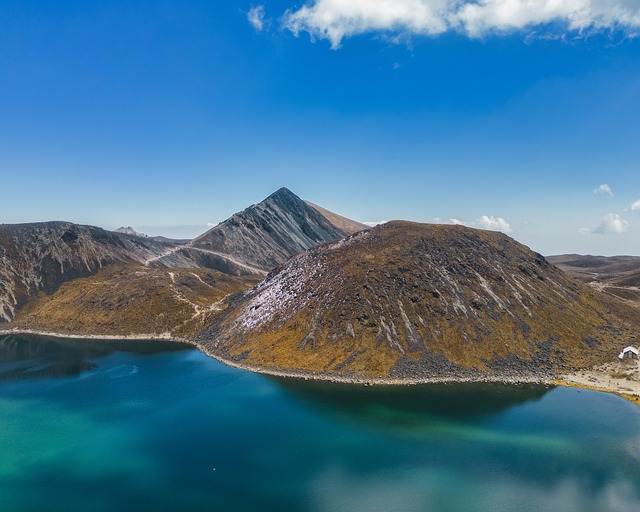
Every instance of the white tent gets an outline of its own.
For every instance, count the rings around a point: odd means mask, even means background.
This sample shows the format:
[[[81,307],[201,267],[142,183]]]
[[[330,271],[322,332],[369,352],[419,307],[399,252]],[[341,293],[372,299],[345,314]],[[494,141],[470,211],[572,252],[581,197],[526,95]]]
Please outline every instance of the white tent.
[[[639,350],[632,346],[627,346],[619,355],[619,359],[623,359],[626,357],[631,358],[633,357],[638,358],[639,356]]]

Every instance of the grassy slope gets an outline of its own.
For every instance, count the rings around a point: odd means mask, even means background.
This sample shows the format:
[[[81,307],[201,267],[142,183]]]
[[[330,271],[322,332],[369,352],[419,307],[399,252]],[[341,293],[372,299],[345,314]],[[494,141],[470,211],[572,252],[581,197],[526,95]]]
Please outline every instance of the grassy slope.
[[[228,295],[248,288],[260,279],[254,276],[240,277],[230,276],[213,270],[188,268],[163,269],[146,267],[131,263],[115,263],[104,268],[92,276],[81,278],[65,283],[52,295],[41,294],[30,302],[7,327],[29,329],[70,334],[114,335],[161,334],[177,330],[186,335],[183,325],[199,314],[205,314],[212,305]]]

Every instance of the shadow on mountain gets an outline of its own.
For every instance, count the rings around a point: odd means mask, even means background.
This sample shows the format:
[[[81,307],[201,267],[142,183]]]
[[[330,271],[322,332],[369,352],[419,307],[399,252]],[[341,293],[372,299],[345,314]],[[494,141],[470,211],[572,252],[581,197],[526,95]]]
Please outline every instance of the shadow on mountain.
[[[408,428],[451,420],[467,423],[482,421],[502,413],[511,408],[527,402],[540,400],[551,388],[544,385],[510,385],[498,383],[466,383],[430,384],[410,386],[363,386],[274,378],[273,380],[290,396],[300,402],[346,421],[361,424],[393,427],[404,426]]]
[[[0,336],[0,380],[34,379],[39,378],[61,378],[79,375],[98,366],[93,360],[105,357],[115,352],[126,352],[141,355],[148,355],[192,349],[191,345],[165,341],[68,339],[37,336],[33,335]]]

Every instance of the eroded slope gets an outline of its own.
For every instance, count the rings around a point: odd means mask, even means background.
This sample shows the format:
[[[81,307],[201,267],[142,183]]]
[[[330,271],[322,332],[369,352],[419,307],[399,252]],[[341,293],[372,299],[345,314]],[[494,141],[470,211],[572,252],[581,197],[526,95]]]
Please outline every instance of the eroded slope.
[[[211,354],[260,369],[315,375],[397,379],[505,376],[550,376],[560,369],[589,366],[616,356],[620,346],[636,338],[639,311],[582,285],[547,262],[545,258],[503,234],[455,226],[393,222],[299,254],[232,305],[233,312],[203,331],[197,339]]]
[[[67,222],[47,222],[41,223],[10,225],[0,225],[0,321],[10,321],[29,300],[41,292],[48,294],[55,292],[63,282],[93,274],[104,266],[117,261],[130,261],[143,264],[149,260],[170,254],[162,259],[164,267],[183,266],[195,266],[192,261],[173,251],[174,245],[129,235],[107,231],[97,227],[77,225]]]
[[[249,288],[259,280],[258,276],[234,277],[209,269],[185,268],[161,269],[147,267],[130,263],[114,263],[103,268],[93,275],[64,283],[55,293],[48,295],[42,293],[21,310],[9,327],[19,329],[70,334],[121,336],[142,335],[188,336],[188,325],[198,325],[200,317],[206,318],[215,312],[220,312],[224,306],[218,303],[228,295]]]

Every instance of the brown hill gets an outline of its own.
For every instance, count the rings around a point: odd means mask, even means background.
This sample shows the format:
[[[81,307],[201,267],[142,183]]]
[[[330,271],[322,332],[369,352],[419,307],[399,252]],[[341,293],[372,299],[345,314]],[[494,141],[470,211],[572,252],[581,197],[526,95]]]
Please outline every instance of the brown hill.
[[[191,317],[193,312],[185,294],[196,297],[197,307],[204,307],[203,300],[219,300],[221,291],[236,292],[256,282],[255,278],[241,280],[216,277],[212,289],[203,289],[198,280],[206,276],[210,279],[220,271],[230,275],[262,275],[295,254],[317,244],[343,237],[347,234],[286,189],[280,189],[265,200],[235,215],[193,241],[180,241],[142,235],[131,228],[121,228],[115,232],[64,222],[51,222],[0,226],[0,322],[11,322],[11,326],[79,334],[149,333],[158,334],[176,328]],[[178,294],[175,280],[185,277],[194,288],[183,285]],[[27,304],[29,310],[12,321]],[[139,266],[154,267],[154,271],[144,269]],[[197,318],[210,318],[208,313]],[[209,273],[197,269],[213,269]],[[64,283],[69,284],[57,293]]]
[[[546,377],[569,368],[589,366],[612,358],[637,335],[640,311],[577,282],[547,262],[545,258],[503,234],[457,226],[420,224],[395,221],[298,255],[243,296],[227,301],[233,311],[201,332],[197,339],[206,351],[221,358],[258,370],[332,378],[397,379],[453,378]]]

